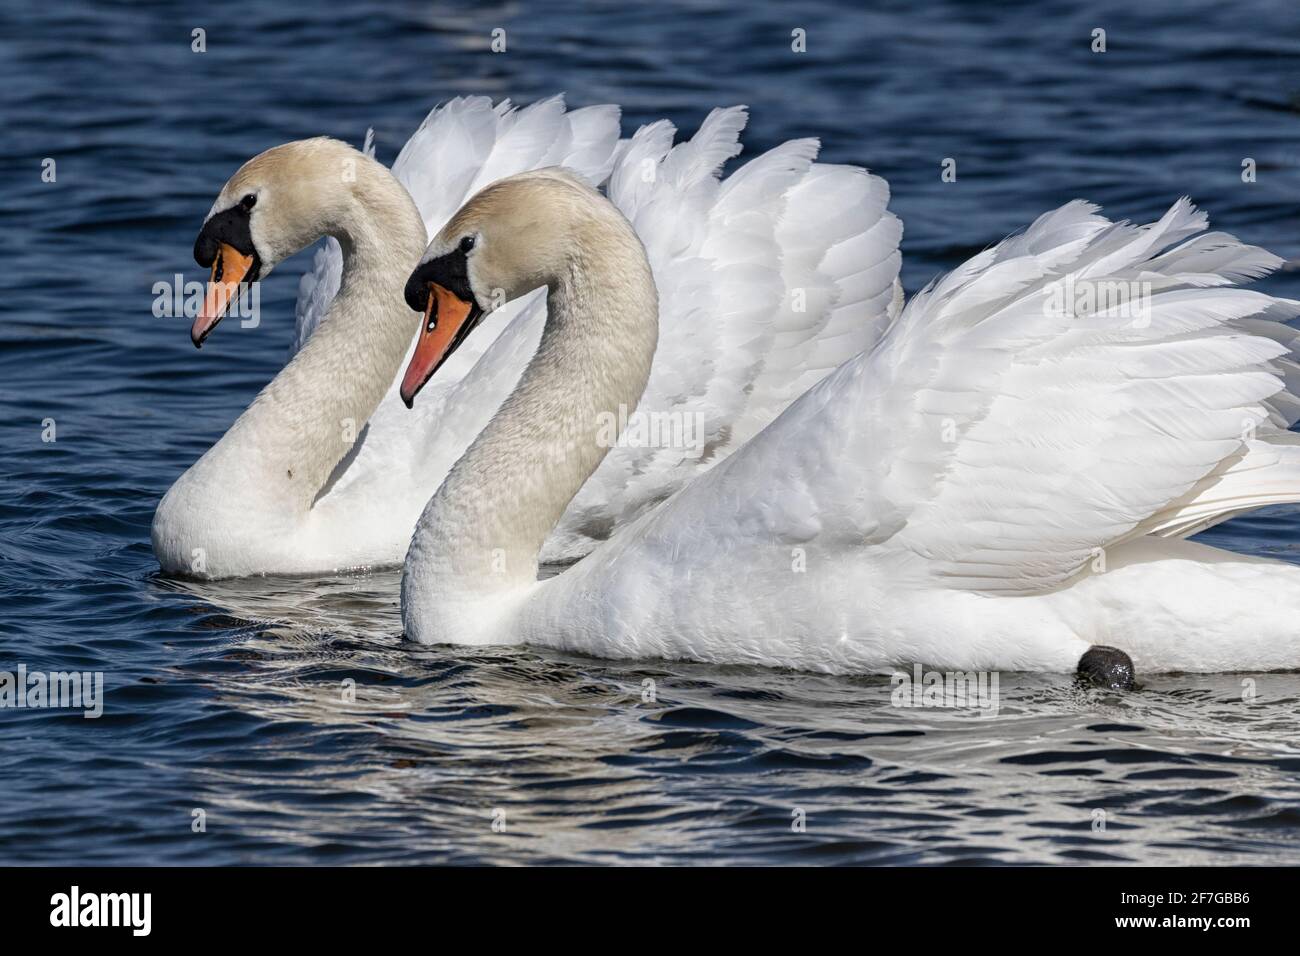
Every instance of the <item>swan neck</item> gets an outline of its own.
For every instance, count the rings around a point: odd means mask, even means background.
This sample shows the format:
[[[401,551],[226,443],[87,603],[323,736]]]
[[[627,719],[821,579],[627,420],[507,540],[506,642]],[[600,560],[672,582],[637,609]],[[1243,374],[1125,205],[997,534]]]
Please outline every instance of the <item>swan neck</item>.
[[[657,341],[657,297],[644,250],[630,227],[619,217],[620,228],[579,245],[565,272],[548,282],[547,320],[538,349],[515,389],[449,474],[420,519],[407,560],[403,587],[418,587],[421,595],[410,603],[438,609],[407,622],[408,630],[458,626],[455,606],[481,602],[486,594],[529,588],[537,582],[539,550],[571,501],[611,448],[611,422],[633,411],[645,387]],[[417,640],[433,639],[426,634],[411,634]]]
[[[266,493],[277,508],[304,513],[325,492],[339,463],[350,455],[368,420],[395,379],[419,321],[403,300],[402,289],[408,272],[424,248],[426,233],[419,212],[401,184],[378,164],[366,164],[367,174],[352,190],[353,199],[327,228],[343,249],[343,266],[339,290],[312,336],[238,420],[222,442],[238,443],[244,468],[257,468]]]

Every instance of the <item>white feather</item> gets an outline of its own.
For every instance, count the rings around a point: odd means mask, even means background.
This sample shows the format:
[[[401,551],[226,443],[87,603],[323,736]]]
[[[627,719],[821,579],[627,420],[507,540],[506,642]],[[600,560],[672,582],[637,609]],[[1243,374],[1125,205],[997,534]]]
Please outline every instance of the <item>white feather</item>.
[[[741,449],[544,589],[522,624],[529,640],[607,656],[664,656],[831,671],[881,670],[913,660],[955,669],[1072,669],[1090,643],[1116,644],[1132,655],[1140,670],[1262,669],[1300,667],[1300,569],[1147,534],[1181,534],[1243,509],[1300,498],[1300,441],[1277,427],[1278,409],[1295,407],[1279,365],[1289,362],[1295,334],[1277,321],[1300,313],[1299,304],[1230,286],[1273,263],[1268,255],[1221,234],[1162,253],[1205,226],[1205,217],[1181,200],[1159,222],[1143,227],[1108,223],[1088,204],[1072,203],[1038,219],[1026,232],[986,251],[916,295],[873,347],[813,386]],[[1134,317],[1113,303],[1058,310],[1048,297],[1065,282],[1137,280],[1153,276]]]

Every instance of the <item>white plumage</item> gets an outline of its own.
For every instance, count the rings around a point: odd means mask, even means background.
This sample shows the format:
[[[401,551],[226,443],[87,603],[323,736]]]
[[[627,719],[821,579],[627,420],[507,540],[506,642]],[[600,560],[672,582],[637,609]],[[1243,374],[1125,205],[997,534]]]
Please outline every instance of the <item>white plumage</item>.
[[[1279,259],[1220,233],[1199,237],[1206,218],[1183,199],[1150,226],[1110,222],[1079,201],[1040,217],[1026,232],[978,255],[915,296],[875,342],[805,392],[744,446],[557,579],[513,585],[479,606],[485,616],[441,612],[421,580],[447,564],[447,547],[415,535],[404,595],[407,629],[423,640],[523,640],[602,656],[682,658],[838,672],[883,670],[915,661],[956,669],[1072,670],[1091,644],[1113,644],[1130,652],[1140,671],[1292,668],[1300,666],[1300,568],[1149,535],[1185,533],[1252,506],[1300,497],[1294,438],[1280,429],[1294,420],[1294,333],[1278,321],[1300,313],[1299,304],[1232,285],[1276,268]],[[886,290],[877,282],[866,292],[872,302]],[[436,497],[425,520],[440,516]]]
[[[901,222],[887,210],[888,184],[858,167],[815,165],[816,140],[786,142],[721,179],[721,165],[740,152],[747,111],[737,108],[713,110],[692,138],[674,146],[675,127],[660,120],[617,142],[617,108],[593,107],[565,113],[559,96],[519,110],[479,97],[455,100],[435,110],[398,157],[392,170],[417,200],[432,236],[467,198],[495,179],[554,160],[595,185],[607,182],[608,196],[632,222],[646,248],[660,293],[660,342],[640,410],[703,423],[703,453],[660,445],[617,446],[575,499],[543,551],[543,562],[566,563],[580,558],[613,530],[657,504],[740,445],[811,384],[875,341],[885,326],[899,290]],[[400,563],[420,508],[514,386],[537,345],[547,314],[541,290],[497,309],[431,381],[413,411],[402,407],[395,382],[375,414],[356,460],[335,490],[354,540],[379,527],[390,542],[380,563]],[[304,281],[307,298],[339,264],[326,257]],[[310,333],[314,312],[301,309],[300,339]],[[337,504],[326,497],[317,505],[327,514]],[[797,295],[804,311],[792,313]]]
[[[574,502],[546,549],[547,560],[570,561],[719,461],[835,365],[869,345],[884,327],[898,291],[900,224],[885,208],[889,193],[883,181],[856,168],[815,165],[816,141],[803,140],[779,146],[720,182],[721,165],[739,152],[745,109],[715,110],[692,138],[674,147],[674,127],[657,122],[620,141],[618,107],[598,106],[568,112],[559,96],[519,109],[481,97],[458,98],[432,111],[398,156],[391,171],[414,201],[430,236],[478,189],[514,172],[562,164],[609,194],[640,231],[662,290],[661,343],[642,410],[703,423],[703,455],[658,446],[618,447]],[[169,492],[154,523],[155,550],[165,570],[216,577],[257,573],[311,573],[401,563],[420,509],[514,385],[535,349],[545,321],[545,298],[539,291],[496,308],[431,382],[413,413],[397,397],[397,377],[367,419],[351,423],[358,437],[304,511],[276,497],[281,476],[248,471],[259,448],[279,426],[266,402],[259,411],[268,422],[247,422],[239,439],[231,433]],[[324,322],[365,335],[365,314],[325,316],[337,305],[343,267],[343,248],[331,237],[300,284],[294,354],[301,357]],[[348,389],[355,338],[335,358],[316,356],[331,376],[294,381],[294,404],[310,411],[317,397]],[[410,263],[399,263],[400,275],[367,277],[398,304]],[[260,203],[253,220],[273,215],[273,197]],[[189,558],[197,547],[207,555],[200,569]],[[339,432],[340,422],[321,422],[322,432]]]

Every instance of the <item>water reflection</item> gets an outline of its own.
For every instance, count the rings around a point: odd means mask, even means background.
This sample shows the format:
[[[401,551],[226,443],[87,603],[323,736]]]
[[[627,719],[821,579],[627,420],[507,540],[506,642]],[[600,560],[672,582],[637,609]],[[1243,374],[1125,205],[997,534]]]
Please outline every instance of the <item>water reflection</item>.
[[[502,862],[775,858],[893,862],[1198,862],[1211,847],[1218,859],[1285,860],[1296,848],[1289,806],[1299,794],[1296,707],[1300,676],[1257,675],[1249,698],[1241,675],[1160,676],[1132,695],[1082,689],[1065,675],[1002,674],[998,714],[892,706],[890,681],[881,677],[838,678],[741,667],[719,668],[680,662],[611,662],[527,648],[418,647],[402,641],[397,608],[399,575],[396,571],[325,578],[203,583],[155,582],[193,596],[197,618],[243,634],[223,656],[241,666],[202,675],[225,708],[259,718],[259,731],[234,761],[224,756],[198,772],[213,805],[238,819],[245,839],[316,851],[329,846],[346,859],[457,859]],[[790,829],[800,810],[807,829]]]

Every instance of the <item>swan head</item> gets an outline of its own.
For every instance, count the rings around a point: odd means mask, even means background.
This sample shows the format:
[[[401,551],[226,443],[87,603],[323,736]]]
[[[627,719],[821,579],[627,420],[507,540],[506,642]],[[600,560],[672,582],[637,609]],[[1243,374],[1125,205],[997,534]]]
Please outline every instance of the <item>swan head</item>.
[[[424,315],[417,346],[399,391],[404,402],[411,408],[415,395],[493,308],[541,286],[551,286],[568,268],[581,248],[598,240],[593,225],[611,220],[630,235],[632,229],[616,208],[588,184],[567,170],[552,166],[501,179],[474,195],[432,240],[404,288],[407,305]]]
[[[213,330],[243,287],[267,276],[277,263],[341,228],[357,198],[358,173],[366,164],[377,165],[374,160],[340,141],[322,137],[292,142],[267,150],[245,163],[222,188],[205,220],[194,246],[195,261],[211,271],[204,304],[190,332],[197,348]]]

